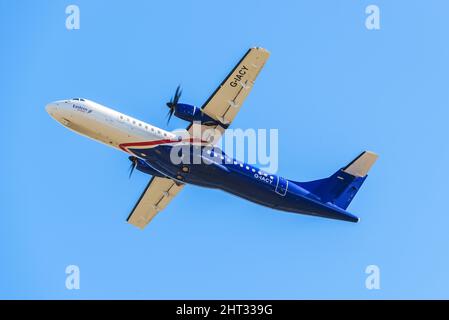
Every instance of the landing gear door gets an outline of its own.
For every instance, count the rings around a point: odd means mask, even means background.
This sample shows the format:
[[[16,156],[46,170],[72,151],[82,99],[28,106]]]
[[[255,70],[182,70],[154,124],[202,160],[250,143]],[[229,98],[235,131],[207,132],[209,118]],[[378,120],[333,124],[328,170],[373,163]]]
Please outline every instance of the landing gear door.
[[[285,196],[286,193],[288,188],[288,181],[285,179],[281,177],[278,177],[277,182],[276,188],[275,191],[276,193],[282,196]]]

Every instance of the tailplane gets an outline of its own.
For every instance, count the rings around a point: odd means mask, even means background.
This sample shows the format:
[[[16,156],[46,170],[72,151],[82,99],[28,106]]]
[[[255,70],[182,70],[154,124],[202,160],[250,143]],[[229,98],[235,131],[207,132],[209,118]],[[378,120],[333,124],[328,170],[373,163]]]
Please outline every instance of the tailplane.
[[[293,182],[319,197],[322,202],[327,203],[329,202],[345,210],[349,205],[367,177],[367,174],[371,167],[377,159],[378,155],[369,151],[364,151],[346,166],[342,168],[328,178],[306,182]]]

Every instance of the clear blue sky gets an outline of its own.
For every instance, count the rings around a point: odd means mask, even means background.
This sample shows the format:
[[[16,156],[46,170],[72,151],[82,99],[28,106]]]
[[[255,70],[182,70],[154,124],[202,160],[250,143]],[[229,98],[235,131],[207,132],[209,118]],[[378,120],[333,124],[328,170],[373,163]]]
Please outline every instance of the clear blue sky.
[[[1,110],[0,137],[4,149],[0,162],[0,298],[369,298],[449,298],[449,211],[447,207],[449,151],[449,41],[448,1],[193,1],[155,3],[147,1],[75,1],[81,11],[81,30],[69,31],[65,28],[65,8],[71,1],[4,1],[0,3],[0,70]],[[201,105],[249,46],[264,46],[273,53],[233,126],[237,128],[279,128],[279,174],[298,181],[326,177],[366,148],[381,155],[362,189],[348,209],[362,218],[355,224],[277,212],[221,192],[189,186],[142,232],[124,222],[149,177],[137,171],[129,181],[127,155],[66,130],[47,115],[43,107],[50,101],[78,96],[88,98],[166,129],[165,104],[179,82],[184,86],[183,101]],[[381,8],[381,30],[371,32],[365,28],[365,6],[374,3]],[[81,290],[65,289],[65,266],[74,264],[81,268]],[[377,264],[381,271],[381,290],[365,289],[365,266]],[[172,129],[185,125],[177,119],[168,126]]]

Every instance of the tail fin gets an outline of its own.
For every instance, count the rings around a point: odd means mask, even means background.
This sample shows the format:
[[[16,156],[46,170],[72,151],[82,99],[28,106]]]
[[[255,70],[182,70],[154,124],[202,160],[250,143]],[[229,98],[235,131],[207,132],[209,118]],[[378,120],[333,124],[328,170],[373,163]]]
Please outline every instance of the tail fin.
[[[338,171],[328,178],[307,182],[294,182],[319,197],[323,203],[330,202],[345,210],[349,205],[363,183],[367,176],[367,173],[378,157],[378,155],[369,151],[364,151],[346,166]]]

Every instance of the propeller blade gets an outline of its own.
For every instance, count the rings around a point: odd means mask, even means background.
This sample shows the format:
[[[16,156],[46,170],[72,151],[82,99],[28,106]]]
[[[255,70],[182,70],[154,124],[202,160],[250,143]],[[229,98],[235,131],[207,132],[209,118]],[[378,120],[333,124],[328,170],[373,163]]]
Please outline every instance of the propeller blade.
[[[167,115],[168,119],[167,120],[167,124],[168,124],[174,112],[174,109],[170,109]]]
[[[179,84],[176,90],[173,103],[175,104],[173,105],[177,105],[177,104],[181,96],[182,92],[180,85]]]
[[[132,156],[130,156],[129,159],[131,162],[131,164],[129,170],[130,171],[129,173],[129,177],[130,179],[134,170],[137,165],[137,158]]]

